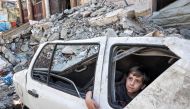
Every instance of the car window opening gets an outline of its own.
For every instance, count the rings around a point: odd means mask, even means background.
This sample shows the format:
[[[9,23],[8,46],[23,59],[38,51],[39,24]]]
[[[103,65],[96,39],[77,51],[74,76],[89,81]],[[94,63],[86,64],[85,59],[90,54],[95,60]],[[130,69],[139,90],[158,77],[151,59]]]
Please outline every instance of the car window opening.
[[[87,91],[91,90],[92,92],[93,90],[94,84],[94,80],[96,65],[97,58],[99,50],[99,45],[92,44],[86,45],[65,45],[59,44],[55,46],[54,44],[47,44],[43,49],[37,58],[32,71],[32,78],[36,80],[44,83],[51,87],[64,92],[75,96],[80,98],[84,98]],[[48,74],[49,71],[49,76]]]
[[[148,81],[144,86],[148,85],[152,82],[168,68],[173,64],[180,58],[177,56],[168,49],[163,47],[136,47],[126,46],[120,45],[122,46],[114,46],[112,49],[112,54],[110,60],[112,64],[110,64],[109,81],[109,88],[108,92],[109,94],[108,99],[109,103],[112,107],[117,109],[125,107],[134,97],[128,97],[130,90],[133,90],[134,87],[131,87],[127,85],[129,79],[133,78],[133,75],[135,79],[136,78],[133,74],[130,78],[131,75],[129,70],[134,69],[134,67],[138,67],[142,73],[143,72],[148,77]],[[138,93],[134,96],[138,95],[144,88],[142,84],[142,90],[140,88]],[[118,85],[122,84],[122,85],[118,90]],[[124,97],[122,96],[126,96],[127,97]],[[121,96],[121,97],[117,97],[120,96]]]

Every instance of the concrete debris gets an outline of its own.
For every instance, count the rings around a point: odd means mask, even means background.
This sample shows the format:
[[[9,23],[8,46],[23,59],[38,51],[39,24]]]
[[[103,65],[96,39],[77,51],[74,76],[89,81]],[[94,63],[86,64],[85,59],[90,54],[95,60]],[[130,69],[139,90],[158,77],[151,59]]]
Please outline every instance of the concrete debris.
[[[3,67],[4,68],[6,66],[6,62],[2,59],[0,57],[0,67],[1,71]]]
[[[48,38],[48,41],[58,40],[60,35],[58,34],[60,33],[54,33],[51,35],[52,36]]]
[[[72,55],[75,54],[70,46],[65,46],[67,47],[63,48],[61,52],[64,54],[68,55]]]
[[[13,86],[11,85],[12,86],[3,85],[2,81],[1,83],[0,81],[0,109],[12,109],[13,107],[13,103],[12,102],[16,97],[18,95],[15,94],[15,90]]]
[[[117,37],[117,35],[115,31],[111,28],[107,28],[109,29],[106,29],[106,36],[111,37]]]
[[[183,28],[181,29],[180,30],[180,34],[184,36],[186,39],[190,39],[190,29]]]
[[[148,15],[150,10],[149,8],[145,8],[134,6],[123,7],[112,4],[107,5],[103,5],[96,3],[98,4],[88,4],[70,9],[66,9],[63,13],[59,14],[54,14],[48,19],[43,19],[39,21],[29,21],[30,26],[22,27],[25,29],[21,31],[14,32],[14,35],[0,35],[0,74],[6,75],[10,72],[14,73],[24,69],[28,67],[29,63],[37,48],[39,44],[47,41],[51,41],[59,39],[64,40],[68,40],[87,39],[95,37],[109,36],[110,37],[133,37],[150,36],[156,37],[177,36],[181,38],[185,38],[189,37],[190,29],[182,28],[184,29],[172,28],[163,28],[154,23],[169,25],[165,22],[167,19],[164,20],[164,23],[160,23],[162,19],[165,15],[170,18],[169,14],[163,14],[161,12],[170,12],[165,9],[159,12],[157,16],[153,17],[153,22],[147,20],[149,17],[138,17],[141,16]],[[56,60],[57,64],[53,67],[58,69],[64,67],[59,66],[59,62],[63,63],[66,62],[64,66],[69,66],[78,61],[82,60],[85,56],[95,54],[98,47],[90,47],[85,49],[81,49],[77,52],[73,52],[75,48],[69,47],[71,48],[65,48],[59,49],[59,54],[56,54]],[[14,87],[12,90],[12,86],[8,86],[2,83],[0,86],[0,108],[3,109],[7,108],[12,105],[11,101],[13,96],[6,98],[8,93],[14,93]],[[61,60],[60,55],[68,55],[68,57],[72,56],[72,60],[68,61],[69,58]],[[180,20],[180,24],[186,22],[184,19],[182,23]],[[185,14],[190,9],[186,10],[186,12],[183,8]],[[184,0],[186,2],[182,2],[185,4],[189,0]],[[168,20],[170,24],[175,23]],[[184,8],[190,8],[185,6],[184,6]],[[177,8],[175,9],[182,10]],[[171,14],[172,17],[174,14]],[[50,54],[46,54],[49,56]]]
[[[130,36],[134,33],[133,32],[132,30],[126,30],[123,32],[127,35],[131,35]]]
[[[177,0],[177,1],[173,3],[156,13],[155,12],[153,16],[152,17],[152,21],[157,24],[165,27],[175,26],[188,25],[190,24],[190,1],[188,0]]]
[[[14,65],[16,65],[16,60],[14,59],[16,59],[14,54],[12,53],[10,49],[7,49],[4,45],[1,50],[2,50],[2,54],[3,52],[6,59],[7,58],[10,63]]]
[[[164,37],[164,35],[159,31],[155,31],[150,33],[146,35],[144,36],[146,37]]]
[[[90,14],[93,12],[91,11],[86,11],[82,13],[83,18],[86,17],[90,17]]]

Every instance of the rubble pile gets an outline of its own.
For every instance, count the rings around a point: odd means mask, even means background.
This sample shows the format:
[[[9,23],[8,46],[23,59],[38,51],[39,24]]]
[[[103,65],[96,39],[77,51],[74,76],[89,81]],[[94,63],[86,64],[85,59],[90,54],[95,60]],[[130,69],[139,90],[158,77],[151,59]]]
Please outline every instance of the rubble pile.
[[[63,40],[84,39],[95,37],[107,36],[112,37],[124,37],[128,36],[132,37],[137,36],[135,37],[143,36],[151,32],[156,31],[161,31],[161,33],[165,33],[162,28],[152,24],[143,22],[147,19],[139,18],[135,18],[135,12],[127,9],[127,7],[122,7],[115,5],[106,5],[96,4],[88,5],[89,4],[81,6],[70,9],[66,9],[63,13],[59,14],[52,15],[50,19],[43,19],[40,21],[30,21],[31,27],[27,28],[25,31],[21,31],[14,35],[10,37],[0,37],[0,43],[1,41],[0,50],[1,56],[4,61],[5,59],[8,64],[4,67],[12,69],[15,73],[27,67],[28,64],[36,49],[39,44],[45,42],[59,39]]]
[[[14,98],[13,95],[14,91],[14,87],[12,86],[10,87],[6,85],[2,85],[2,81],[0,87],[0,109],[11,109],[11,108],[13,104],[12,98],[13,99]]]
[[[111,5],[107,6],[95,5],[89,5],[91,6],[87,6],[77,7],[69,10],[65,10],[63,14],[52,15],[50,19],[44,19],[38,22],[32,21],[31,24],[33,25],[32,34],[32,40],[37,42],[36,43],[55,40],[58,39],[68,40],[79,39],[85,39],[95,37],[99,37],[107,35],[110,36],[135,36],[144,35],[147,33],[146,28],[141,27],[140,22],[136,19],[130,18],[132,19],[125,18],[125,15],[127,18],[127,13],[128,11],[123,8],[116,6]]]
[[[70,9],[66,9],[63,13],[59,14],[52,15],[49,19],[43,19],[40,21],[29,21],[31,26],[23,31],[18,31],[17,34],[10,37],[6,37],[0,36],[0,69],[4,69],[4,73],[0,77],[4,77],[11,72],[17,72],[24,69],[28,67],[29,63],[37,48],[39,44],[47,41],[51,41],[59,39],[64,40],[82,39],[86,39],[96,37],[108,36],[109,37],[139,37],[143,36],[164,37],[173,34],[176,36],[183,38],[183,36],[179,35],[180,31],[178,29],[174,28],[163,29],[162,27],[148,21],[147,22],[148,17],[136,17],[135,11],[131,10],[127,7],[119,6],[112,4],[107,5],[97,4],[87,4],[82,6],[81,6]],[[7,90],[12,93],[14,89],[11,85],[5,85],[5,83],[0,85],[0,91],[1,89],[0,98],[0,105],[1,109],[1,105],[6,108],[10,106],[10,102],[6,102],[12,100],[13,96],[5,100],[5,96],[7,96]]]

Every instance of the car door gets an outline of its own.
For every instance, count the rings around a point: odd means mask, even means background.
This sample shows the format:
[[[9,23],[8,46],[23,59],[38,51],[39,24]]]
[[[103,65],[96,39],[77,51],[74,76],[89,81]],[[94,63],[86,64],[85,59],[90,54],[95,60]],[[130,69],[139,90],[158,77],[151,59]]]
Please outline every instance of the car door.
[[[102,79],[105,82],[102,82],[101,87],[100,100],[101,98],[100,107],[102,109],[112,109],[110,108],[119,109],[123,108],[117,104],[116,99],[114,84],[116,84],[117,77],[120,73],[115,70],[124,72],[123,74],[127,73],[128,67],[129,65],[133,66],[138,64],[146,66],[148,68],[147,73],[151,80],[149,85],[132,100],[129,104],[124,107],[124,109],[190,109],[189,95],[188,91],[190,88],[189,82],[190,83],[189,79],[190,75],[189,70],[190,72],[189,53],[189,46],[190,42],[186,40],[172,37],[168,38],[141,37],[122,37],[120,38],[112,37],[108,39],[105,54],[104,65]],[[146,52],[150,50],[152,52]]]
[[[27,106],[32,109],[54,109],[52,108],[59,109],[85,109],[86,107],[84,99],[85,93],[89,90],[94,91],[93,97],[98,101],[99,97],[100,89],[101,74],[103,61],[104,51],[106,42],[106,38],[94,38],[96,39],[89,40],[67,41],[69,42],[59,41],[55,41],[51,43],[46,43],[38,49],[43,49],[37,51],[33,59],[29,68],[29,72],[27,75],[27,81],[26,88],[28,93],[27,96],[28,102]]]

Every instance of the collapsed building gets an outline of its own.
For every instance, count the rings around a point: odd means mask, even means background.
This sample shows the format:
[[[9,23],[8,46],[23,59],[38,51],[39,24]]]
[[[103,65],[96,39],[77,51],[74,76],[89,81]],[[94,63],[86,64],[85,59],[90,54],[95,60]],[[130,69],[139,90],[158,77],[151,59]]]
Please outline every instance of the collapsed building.
[[[54,14],[41,20],[36,19],[32,20],[27,20],[30,21],[13,30],[3,33],[0,37],[0,72],[2,77],[10,73],[15,73],[24,69],[27,68],[33,55],[38,47],[39,44],[47,41],[60,40],[65,40],[86,39],[96,37],[108,36],[109,37],[145,37],[149,36],[154,37],[177,37],[189,39],[190,38],[188,33],[190,32],[188,25],[189,25],[188,15],[189,15],[189,0],[183,0],[183,2],[179,4],[179,1],[177,1],[165,8],[159,11],[152,16],[149,17],[148,15],[153,12],[150,7],[138,6],[143,4],[142,3],[126,6],[113,4],[108,2],[94,3],[89,3],[69,9],[66,9],[60,13]],[[14,87],[11,85],[6,85],[1,79],[1,90],[0,99],[1,101],[0,108],[7,108],[12,106],[12,98],[18,98],[14,94]],[[182,16],[175,16],[179,14],[171,7],[178,7],[174,9],[180,10],[181,8],[185,8],[182,15],[187,16],[182,20],[172,20]],[[169,19],[163,19],[167,17]]]

